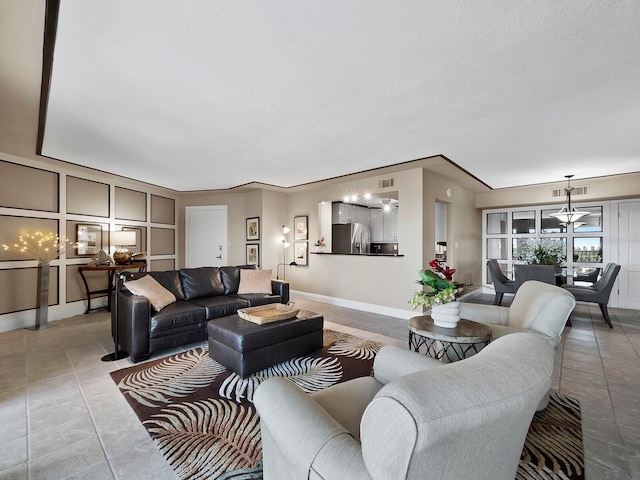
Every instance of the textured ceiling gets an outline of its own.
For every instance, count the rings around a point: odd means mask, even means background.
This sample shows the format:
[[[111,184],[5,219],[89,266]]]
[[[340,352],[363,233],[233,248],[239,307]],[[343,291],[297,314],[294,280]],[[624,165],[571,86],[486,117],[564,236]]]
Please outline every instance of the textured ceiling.
[[[494,188],[559,181],[568,173],[580,178],[640,171],[640,1],[549,0],[469,2],[464,0],[351,1],[141,0],[61,0],[42,154],[182,191],[227,188],[255,181],[285,187],[441,154]]]

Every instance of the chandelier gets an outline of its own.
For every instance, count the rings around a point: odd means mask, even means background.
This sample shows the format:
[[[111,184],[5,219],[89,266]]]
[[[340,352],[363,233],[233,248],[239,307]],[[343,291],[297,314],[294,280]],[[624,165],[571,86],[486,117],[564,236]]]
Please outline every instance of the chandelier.
[[[570,182],[573,175],[566,175],[568,185],[565,189],[566,195],[566,202],[559,212],[550,214],[550,216],[556,218],[563,224],[567,224],[573,223],[579,220],[583,217],[589,214],[589,212],[580,211],[571,205],[571,193],[573,189],[571,186]]]

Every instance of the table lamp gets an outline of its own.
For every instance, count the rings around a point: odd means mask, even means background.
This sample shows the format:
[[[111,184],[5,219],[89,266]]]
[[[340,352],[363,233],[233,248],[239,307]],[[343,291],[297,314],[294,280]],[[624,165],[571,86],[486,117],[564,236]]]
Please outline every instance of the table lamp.
[[[131,252],[125,247],[136,245],[136,233],[133,231],[113,231],[111,234],[111,245],[117,247],[113,254],[114,261],[118,264],[127,264],[131,262]]]

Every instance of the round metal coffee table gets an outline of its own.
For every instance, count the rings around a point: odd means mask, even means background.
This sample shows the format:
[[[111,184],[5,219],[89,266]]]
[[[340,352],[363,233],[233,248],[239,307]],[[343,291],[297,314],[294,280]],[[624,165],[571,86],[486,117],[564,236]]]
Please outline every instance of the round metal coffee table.
[[[492,332],[489,326],[469,320],[461,319],[455,328],[444,328],[435,325],[431,317],[427,315],[411,317],[408,322],[409,332],[409,348],[418,352],[421,346],[426,346],[426,354],[436,359],[451,362],[460,360],[477,353],[490,343]]]

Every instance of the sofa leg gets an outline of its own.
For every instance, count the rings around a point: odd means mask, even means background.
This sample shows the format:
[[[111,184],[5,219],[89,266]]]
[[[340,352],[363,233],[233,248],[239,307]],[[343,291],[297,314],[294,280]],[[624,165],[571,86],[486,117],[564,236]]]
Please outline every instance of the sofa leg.
[[[136,357],[131,356],[130,358],[133,363],[137,363],[148,359],[152,356],[150,354],[146,354],[144,355],[140,355]]]
[[[604,318],[606,322],[610,328],[613,328],[609,316],[608,312],[607,305],[602,303],[599,303],[599,306]]]

